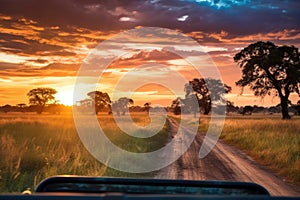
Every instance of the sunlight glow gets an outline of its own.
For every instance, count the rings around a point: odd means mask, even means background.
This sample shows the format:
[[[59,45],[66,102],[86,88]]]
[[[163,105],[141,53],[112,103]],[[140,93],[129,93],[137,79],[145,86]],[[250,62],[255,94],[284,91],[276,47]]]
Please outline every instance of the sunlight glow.
[[[16,55],[4,53],[1,52],[0,55],[0,61],[5,62],[16,64],[23,63],[28,59],[28,57]]]
[[[64,90],[62,91],[58,91],[58,92],[55,96],[57,101],[58,101],[59,104],[63,104],[69,106],[73,105],[73,90]]]

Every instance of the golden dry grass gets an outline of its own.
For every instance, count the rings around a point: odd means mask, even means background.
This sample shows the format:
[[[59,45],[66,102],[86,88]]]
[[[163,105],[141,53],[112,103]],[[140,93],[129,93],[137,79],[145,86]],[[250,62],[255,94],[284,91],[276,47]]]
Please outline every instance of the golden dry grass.
[[[232,115],[227,116],[221,136],[221,139],[228,143],[233,145],[244,151],[257,161],[283,176],[288,181],[300,185],[300,117],[295,116],[290,120],[281,120],[281,115],[269,115],[255,114],[251,116]],[[204,131],[208,129],[209,117],[202,117],[201,121],[200,130]]]
[[[67,174],[71,174],[93,176],[144,176],[140,174],[132,174],[121,172],[108,168],[99,162],[85,149],[78,136],[75,128],[73,118],[71,114],[65,115],[51,115],[45,114],[41,115],[18,113],[0,114],[0,193],[13,192],[21,192],[27,188],[33,189],[44,178],[55,175]],[[109,138],[123,148],[131,151],[142,152],[150,151],[159,147],[165,143],[167,139],[167,123],[164,129],[154,137],[147,141],[140,139],[133,140],[125,134],[122,135],[121,130],[117,128],[111,116],[100,114],[98,118],[105,131],[110,133]],[[149,122],[145,114],[137,114],[132,116],[137,124],[141,123],[145,125]]]
[[[20,192],[29,187],[33,190],[38,182],[47,177],[60,174],[72,174],[94,176],[151,176],[151,174],[131,174],[122,172],[108,168],[93,158],[87,150],[82,145],[76,131],[72,115],[49,115],[45,114],[41,115],[16,113],[17,114],[8,113],[0,115],[0,193],[7,192]],[[233,115],[226,118],[225,125],[221,137],[223,140],[243,150],[259,162],[266,165],[292,182],[300,184],[300,119],[295,117],[291,120],[284,121],[280,119],[280,116],[259,115],[247,116]],[[134,152],[146,152],[161,148],[167,141],[169,123],[165,124],[163,130],[159,133],[147,140],[142,138],[133,138],[123,133],[116,125],[112,117],[101,113],[98,117],[100,123],[110,140],[122,148]],[[140,126],[146,126],[150,123],[150,119],[146,113],[134,113],[131,117],[136,124]],[[208,130],[209,116],[201,116],[200,131]]]

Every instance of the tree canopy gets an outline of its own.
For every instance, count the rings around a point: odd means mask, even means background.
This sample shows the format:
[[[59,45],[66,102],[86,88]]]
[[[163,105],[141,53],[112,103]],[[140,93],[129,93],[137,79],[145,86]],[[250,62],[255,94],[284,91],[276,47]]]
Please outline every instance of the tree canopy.
[[[109,95],[107,93],[99,91],[92,91],[87,94],[92,100],[94,108],[95,108],[95,113],[97,114],[105,108],[110,108],[111,101]]]
[[[38,113],[41,114],[44,108],[48,103],[55,102],[55,99],[54,94],[58,93],[57,92],[55,89],[51,88],[37,88],[30,90],[27,94],[27,95],[29,99],[29,104],[34,105],[36,105],[38,108]]]
[[[271,42],[265,42],[259,41],[246,47],[234,56],[234,60],[242,69],[242,78],[236,82],[236,85],[244,87],[248,85],[254,91],[254,95],[259,96],[272,95],[279,96],[283,119],[289,119],[290,117],[288,113],[288,103],[290,94],[294,92],[300,95],[300,76],[299,53],[298,48],[291,46],[277,46]]]
[[[125,114],[128,110],[128,105],[132,104],[135,102],[131,99],[126,97],[122,97],[117,100],[118,101],[113,102],[111,108],[112,106],[112,111],[117,113],[117,115],[121,115],[119,114],[122,113],[122,115],[126,115]]]
[[[212,102],[219,102],[222,104],[226,104],[226,101],[223,95],[230,92],[231,91],[231,87],[227,85],[222,83],[221,80],[208,78],[207,79],[201,78],[195,78],[191,81],[188,82],[190,83],[185,84],[185,93],[186,91],[185,99],[186,101],[190,99],[196,98],[198,100],[199,106],[197,105],[193,105],[195,104],[193,100],[187,101],[192,103],[191,104],[191,109],[194,110],[199,107],[204,109],[204,114],[208,114],[211,110]]]
[[[184,85],[184,89],[185,93],[185,99],[179,97],[172,101],[171,107],[176,115],[180,114],[181,112],[186,113],[193,113],[195,118],[198,111],[199,113],[199,108],[203,110],[203,113],[207,115],[211,110],[213,102],[217,106],[226,106],[226,100],[224,96],[225,93],[229,93],[231,91],[231,87],[225,84],[223,84],[221,80],[217,79],[207,78],[208,79],[200,78],[195,78]],[[222,108],[218,110],[223,110]],[[225,113],[220,113],[223,114]]]

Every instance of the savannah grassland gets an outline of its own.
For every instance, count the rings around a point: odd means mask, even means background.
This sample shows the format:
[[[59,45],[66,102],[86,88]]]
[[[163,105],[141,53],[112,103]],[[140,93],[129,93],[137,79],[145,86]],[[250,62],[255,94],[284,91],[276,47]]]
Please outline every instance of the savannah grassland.
[[[0,115],[0,193],[13,192],[20,192],[29,187],[32,191],[38,183],[45,178],[53,175],[70,174],[93,176],[123,176],[150,177],[154,174],[131,174],[118,171],[108,168],[93,158],[80,141],[76,131],[73,119],[71,114],[52,115],[46,114],[39,115],[35,114],[11,113],[4,113]],[[223,131],[221,137],[224,141],[241,149],[253,158],[282,176],[287,180],[296,184],[300,185],[300,118],[295,117],[291,120],[281,120],[279,115],[264,115],[259,115],[246,116],[236,115],[229,115],[226,119]],[[162,130],[154,136],[147,139],[133,138],[126,135],[117,127],[111,116],[101,113],[98,117],[100,125],[111,141],[124,149],[134,152],[146,152],[161,148],[168,140],[169,123],[166,123]],[[149,123],[149,119],[146,113],[135,113],[131,115],[135,123],[141,126],[145,126]],[[201,116],[199,131],[206,131],[209,123],[209,116]]]
[[[50,176],[68,174],[92,176],[120,176],[124,177],[133,176],[144,177],[152,174],[131,174],[111,169],[97,161],[85,148],[81,142],[76,130],[72,115],[70,114],[62,115],[36,114],[8,113],[6,114],[0,114],[0,193],[15,192],[19,193],[30,187],[32,192],[36,185],[42,180]],[[133,152],[146,152],[155,150],[160,148],[168,141],[168,123],[166,123],[161,131],[156,135],[146,139],[130,137],[122,132],[116,125],[111,115],[101,114],[98,117],[100,124],[109,139],[114,143],[123,149]],[[140,126],[145,126],[149,123],[150,119],[145,113],[132,114],[133,121]]]
[[[258,162],[284,178],[288,182],[298,185],[300,185],[300,116],[292,116],[292,120],[282,120],[280,114],[269,115],[259,114],[255,114],[248,116],[233,114],[226,117],[226,119],[221,136],[220,138],[228,144],[233,145],[244,152]],[[202,117],[200,127],[199,126],[200,131],[206,131],[209,124],[209,117]]]

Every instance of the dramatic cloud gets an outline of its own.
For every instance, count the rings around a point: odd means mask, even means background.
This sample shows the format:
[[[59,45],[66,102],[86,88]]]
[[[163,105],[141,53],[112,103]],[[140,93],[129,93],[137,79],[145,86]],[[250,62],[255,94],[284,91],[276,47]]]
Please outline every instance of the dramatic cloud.
[[[249,44],[259,40],[270,41],[280,45],[294,45],[300,48],[300,1],[294,0],[243,0],[239,1],[233,0],[148,0],[144,1],[138,0],[53,0],[49,1],[29,0],[0,0],[0,82],[7,86],[0,86],[1,94],[0,104],[12,102],[14,93],[8,89],[7,84],[15,85],[16,91],[29,89],[25,83],[26,77],[36,78],[59,77],[75,77],[78,69],[89,52],[101,42],[123,31],[140,27],[159,27],[177,30],[196,40],[203,47],[204,53],[194,52],[189,45],[185,47],[186,51],[181,54],[196,57],[208,53],[219,68],[225,82],[234,86],[234,81],[240,77],[240,70],[232,60],[233,55]],[[161,37],[174,38],[171,43],[163,40],[155,42],[165,43],[168,48],[157,51],[144,51],[142,47],[136,53],[117,60],[104,73],[105,78],[110,78],[112,83],[116,80],[115,75],[126,74],[129,69],[144,63],[156,62],[165,65],[169,65],[187,76],[193,76],[192,72],[184,68],[177,56],[168,51],[182,43],[175,37],[167,34]],[[150,44],[154,43],[151,33],[144,33],[145,35],[136,36],[146,38]],[[60,84],[68,88],[63,78],[58,78],[56,86]],[[15,81],[22,77],[22,86]],[[128,38],[124,38],[119,44],[128,42]],[[119,47],[117,45],[108,47],[114,49]],[[112,85],[107,84],[104,88],[108,88]],[[143,45],[147,46],[147,40]]]

